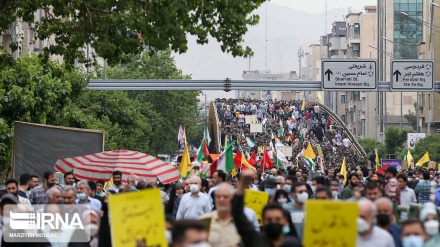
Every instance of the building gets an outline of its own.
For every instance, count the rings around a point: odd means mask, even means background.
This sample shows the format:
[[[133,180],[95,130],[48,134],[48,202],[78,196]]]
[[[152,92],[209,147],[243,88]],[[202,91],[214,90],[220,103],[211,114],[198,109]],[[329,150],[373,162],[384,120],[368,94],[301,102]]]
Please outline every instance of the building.
[[[252,71],[243,71],[242,78],[243,76],[243,80],[258,80],[273,81],[298,80],[298,75],[295,70],[288,73],[272,73],[271,70],[254,70]],[[278,99],[288,99],[297,98],[300,96],[300,92],[290,91],[277,91],[265,90],[263,91],[239,91],[238,94],[239,98],[246,98],[263,100]]]
[[[307,69],[304,70],[308,72],[307,79],[311,81],[321,81],[321,77],[322,59],[328,58],[329,54],[328,45],[328,36],[321,36],[320,43],[318,44],[313,44],[309,46],[309,52],[306,53],[306,61]],[[303,94],[303,99],[304,97],[309,100],[313,100],[320,101],[322,104],[325,98],[323,92],[317,92],[305,91]],[[324,98],[318,99],[318,95],[320,95]]]

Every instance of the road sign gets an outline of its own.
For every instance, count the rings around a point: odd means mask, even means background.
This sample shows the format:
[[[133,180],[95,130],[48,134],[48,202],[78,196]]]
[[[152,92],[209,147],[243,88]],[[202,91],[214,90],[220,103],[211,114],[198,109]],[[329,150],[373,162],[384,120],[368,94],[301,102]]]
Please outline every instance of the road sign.
[[[420,91],[434,91],[434,60],[391,60],[391,85],[390,87],[391,91],[409,91],[413,92]]]
[[[359,91],[372,91],[377,89],[377,81],[376,70],[377,72],[376,60],[341,59],[327,59],[322,61],[322,90],[327,90]]]

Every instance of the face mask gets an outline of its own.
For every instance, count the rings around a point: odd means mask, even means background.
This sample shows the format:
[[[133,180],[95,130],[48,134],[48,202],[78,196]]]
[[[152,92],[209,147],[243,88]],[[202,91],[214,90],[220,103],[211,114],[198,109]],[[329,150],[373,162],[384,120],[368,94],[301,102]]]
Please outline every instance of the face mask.
[[[192,193],[196,193],[200,191],[198,190],[200,190],[198,185],[196,184],[190,184],[190,190]]]
[[[84,191],[83,193],[79,193],[77,194],[77,198],[80,200],[84,200],[86,198],[86,194]]]
[[[284,190],[288,193],[292,192],[291,191],[291,185],[285,184],[285,189]]]
[[[281,185],[278,184],[277,186],[277,190],[280,190],[281,189]]]
[[[114,181],[114,185],[117,187],[119,187],[121,185],[121,181]]]
[[[275,192],[275,189],[271,188],[265,188],[265,192],[267,192],[268,193],[270,197],[274,196]]]
[[[137,189],[135,186],[131,186],[131,191],[136,191]]]
[[[99,230],[99,227],[95,224],[88,224],[84,226],[84,230],[88,235],[89,233],[91,237],[96,236]]]
[[[284,204],[287,203],[287,198],[279,198],[278,201],[280,204]]]
[[[389,225],[390,221],[390,219],[389,215],[383,214],[378,214],[377,217],[377,223],[378,225],[383,227]]]
[[[282,232],[285,236],[286,235],[290,233],[290,227],[288,226],[283,226]]]
[[[358,233],[360,233],[360,234],[365,232],[365,231],[369,230],[370,226],[368,222],[363,219],[358,217],[357,219],[357,223]]]
[[[276,223],[272,223],[265,226],[264,227],[264,231],[266,235],[269,239],[277,239],[283,232],[283,227],[285,227],[281,224]]]
[[[138,181],[136,179],[134,182],[135,187],[136,186],[138,185]]]
[[[269,175],[270,180],[271,179],[275,179],[275,175],[271,175],[273,174]]]
[[[339,194],[339,192],[337,191],[332,191],[332,198],[337,198]]]
[[[435,220],[431,220],[424,222],[424,226],[426,231],[428,235],[432,236],[438,234],[439,230],[439,221]]]
[[[304,192],[297,194],[297,202],[301,204],[304,204],[307,200],[309,196],[307,192]]]
[[[412,178],[409,178],[407,179],[409,182],[413,180]]]
[[[311,184],[311,188],[314,195],[316,192],[316,186],[312,185]]]
[[[419,236],[412,235],[405,237],[402,239],[402,243],[403,247],[423,247],[424,245],[424,240],[422,236]]]
[[[166,230],[165,235],[166,235],[167,243],[171,244],[173,242],[172,239],[172,234],[170,230]]]

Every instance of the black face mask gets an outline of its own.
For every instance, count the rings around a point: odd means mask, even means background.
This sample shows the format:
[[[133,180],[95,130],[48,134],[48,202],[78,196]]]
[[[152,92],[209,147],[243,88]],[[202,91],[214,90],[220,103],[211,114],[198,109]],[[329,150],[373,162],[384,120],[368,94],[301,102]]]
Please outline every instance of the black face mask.
[[[273,240],[279,238],[282,233],[283,227],[283,225],[281,224],[276,223],[272,223],[264,226],[264,231],[266,235],[268,238]]]
[[[389,215],[385,214],[378,214],[377,217],[377,222],[378,226],[382,226],[382,227],[386,226],[390,224],[390,219]]]

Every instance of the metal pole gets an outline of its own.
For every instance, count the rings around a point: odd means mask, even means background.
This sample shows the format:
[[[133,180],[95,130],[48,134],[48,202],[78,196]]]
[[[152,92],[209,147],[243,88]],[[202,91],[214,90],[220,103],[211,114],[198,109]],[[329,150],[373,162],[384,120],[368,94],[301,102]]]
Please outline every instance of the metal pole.
[[[12,42],[15,46],[16,41],[17,43],[16,38],[17,35],[16,30],[16,22],[13,22],[12,27]],[[12,54],[14,59],[18,58],[17,57],[17,50],[14,50]]]
[[[404,93],[400,92],[400,128],[402,131],[403,127],[402,127],[403,125],[403,118],[402,120],[403,116],[403,94]]]
[[[107,59],[105,59],[104,62],[104,79],[107,80]]]
[[[39,41],[39,53],[41,56],[43,47],[43,42],[40,38]],[[41,24],[43,13],[43,9],[40,9],[39,13],[40,11],[39,21]]]
[[[87,66],[86,70],[87,68],[87,73],[89,73],[89,46],[87,43],[86,47],[86,51],[87,55],[86,53],[87,61],[86,68]]]

